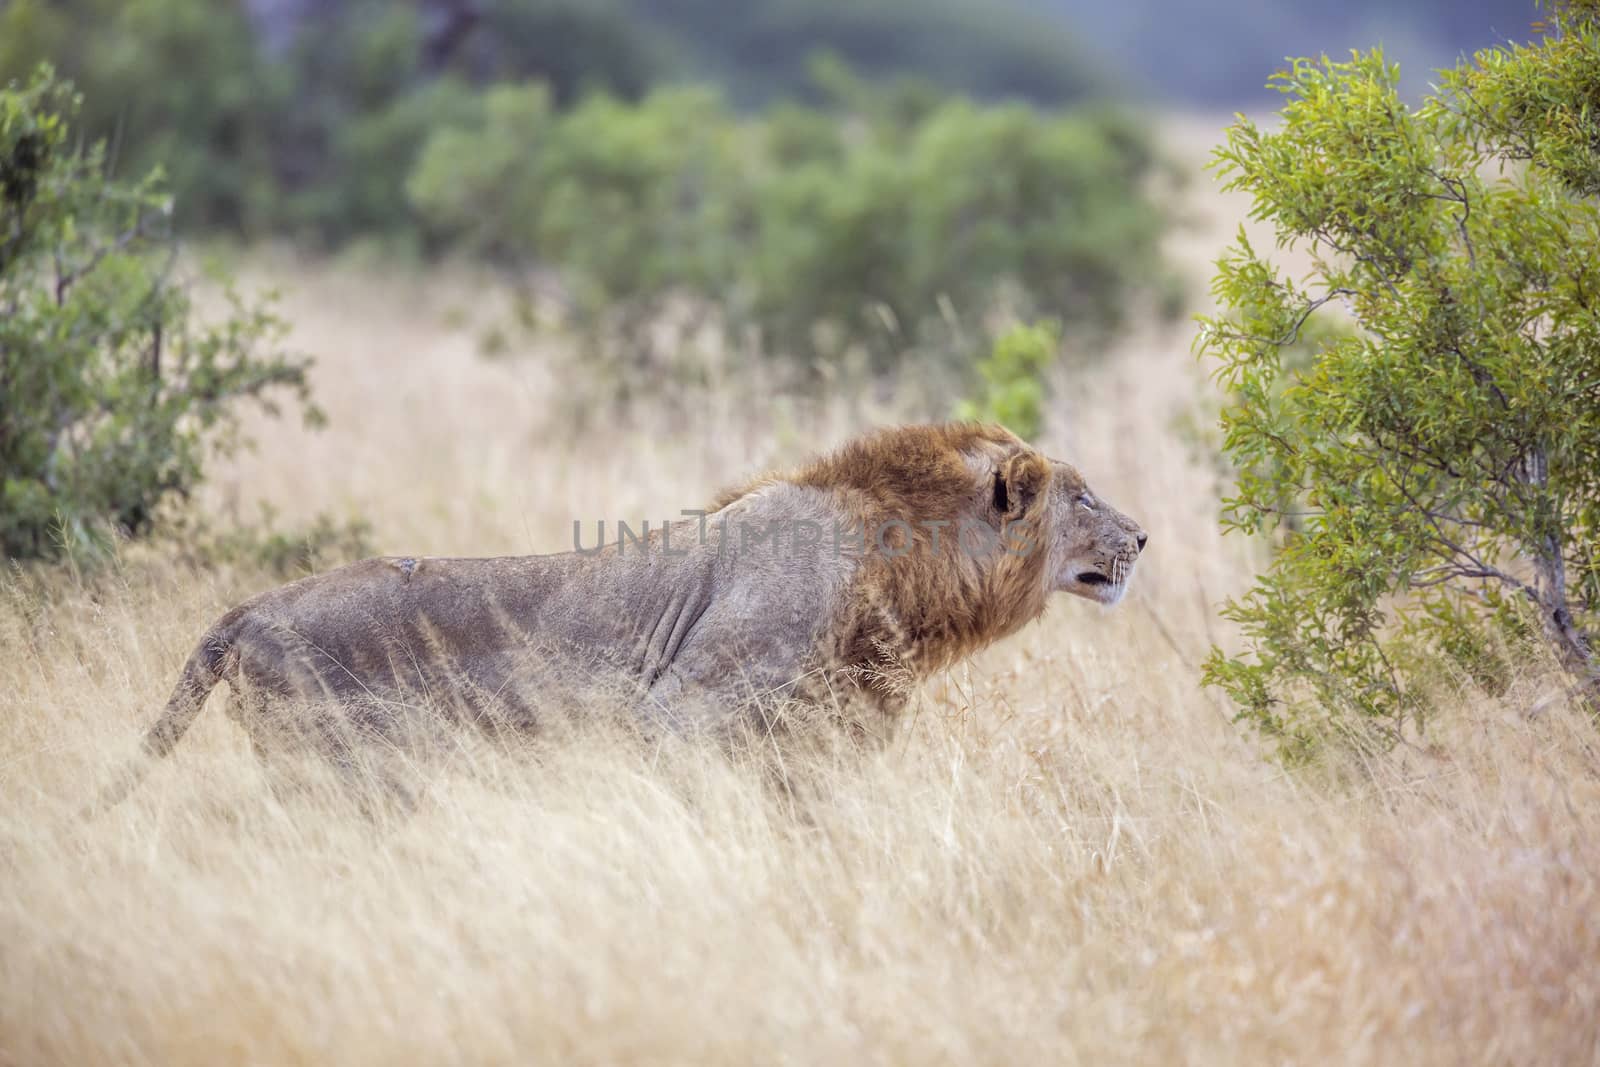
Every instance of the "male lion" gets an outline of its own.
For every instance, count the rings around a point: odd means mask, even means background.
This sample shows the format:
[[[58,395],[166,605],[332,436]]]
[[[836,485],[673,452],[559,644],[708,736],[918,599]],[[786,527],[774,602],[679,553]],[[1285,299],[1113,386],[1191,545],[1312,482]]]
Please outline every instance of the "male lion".
[[[188,661],[165,711],[144,740],[145,753],[158,758],[171,751],[220,680],[236,691],[228,709],[261,751],[284,742],[286,717],[299,722],[294,735],[332,736],[337,723],[385,734],[420,697],[454,717],[516,727],[537,725],[542,709],[583,700],[589,683],[605,683],[650,722],[717,729],[786,699],[835,704],[855,730],[876,736],[890,726],[914,682],[1038,618],[1051,592],[1064,591],[1109,605],[1121,600],[1147,537],[1138,525],[1092,493],[1074,467],[1048,459],[999,427],[961,424],[891,428],[866,435],[792,472],[767,475],[721,497],[710,511],[632,538],[555,555],[499,558],[382,558],[363,561],[266,592],[234,608],[212,626]]]

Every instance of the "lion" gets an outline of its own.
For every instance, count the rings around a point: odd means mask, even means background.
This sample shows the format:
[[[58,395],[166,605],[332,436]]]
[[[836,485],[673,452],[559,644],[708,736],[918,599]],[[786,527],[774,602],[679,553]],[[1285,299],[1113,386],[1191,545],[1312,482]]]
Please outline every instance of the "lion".
[[[716,731],[782,701],[828,702],[859,734],[884,737],[920,680],[1038,619],[1056,591],[1114,606],[1126,592],[1148,538],[1139,525],[1091,491],[1076,468],[1044,456],[1002,427],[964,424],[898,426],[870,433],[789,472],[768,474],[720,496],[708,510],[605,543],[584,547],[578,523],[570,553],[502,558],[387,557],[365,560],[270,590],[231,609],[210,627],[187,662],[164,712],[143,740],[144,755],[156,760],[170,753],[220,681],[234,690],[227,709],[262,755],[292,738],[334,736],[340,722],[383,734],[422,699],[460,719],[533,730],[552,707],[583,700],[603,683],[646,725]],[[292,731],[275,708],[289,705],[310,709]]]

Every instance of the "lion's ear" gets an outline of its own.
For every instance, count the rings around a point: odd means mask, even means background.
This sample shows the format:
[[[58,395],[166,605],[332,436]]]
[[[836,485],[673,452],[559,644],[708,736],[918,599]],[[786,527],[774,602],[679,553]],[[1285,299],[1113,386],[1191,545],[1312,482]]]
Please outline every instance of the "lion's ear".
[[[1040,453],[1029,450],[1011,456],[996,471],[993,489],[995,510],[1010,519],[1022,516],[1033,510],[1035,504],[1043,498],[1051,476],[1049,463]]]

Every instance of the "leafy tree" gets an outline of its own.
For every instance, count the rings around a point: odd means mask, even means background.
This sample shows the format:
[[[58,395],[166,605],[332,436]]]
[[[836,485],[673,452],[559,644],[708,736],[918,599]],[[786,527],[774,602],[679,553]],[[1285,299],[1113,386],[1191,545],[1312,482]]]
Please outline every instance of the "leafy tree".
[[[477,86],[536,82],[546,86],[558,108],[569,106],[588,90],[633,98],[656,76],[657,64],[641,35],[611,4],[592,0],[482,0],[397,5],[380,0],[343,0],[324,7],[295,28],[292,45],[278,65],[295,84],[294,104],[274,117],[272,140],[279,147],[274,183],[281,192],[277,224],[314,243],[334,248],[354,239],[385,238],[400,245],[417,239],[418,220],[406,192],[406,179],[433,133],[475,121]]]
[[[0,555],[30,558],[103,543],[109,531],[138,535],[150,529],[163,500],[188,493],[201,477],[207,445],[235,442],[236,400],[253,397],[271,410],[275,396],[286,392],[306,401],[305,364],[275,350],[278,324],[266,309],[234,300],[231,314],[216,324],[200,324],[174,274],[174,250],[168,235],[172,206],[155,177],[127,185],[107,180],[102,147],[77,148],[68,126],[78,98],[46,68],[25,85],[0,90]]]
[[[1277,530],[1282,548],[1253,591],[1227,608],[1249,644],[1245,655],[1212,654],[1205,676],[1235,698],[1243,716],[1296,749],[1310,744],[1325,725],[1377,743],[1395,738],[1425,708],[1419,687],[1428,649],[1453,655],[1481,679],[1493,682],[1490,651],[1525,628],[1542,635],[1582,690],[1600,697],[1596,639],[1600,610],[1600,208],[1600,1],[1574,0],[1551,8],[1544,38],[1533,46],[1487,50],[1443,77],[1440,90],[1413,109],[1397,95],[1398,71],[1378,51],[1343,62],[1299,60],[1275,82],[1288,98],[1276,129],[1239,121],[1215,157],[1230,186],[1253,196],[1253,217],[1273,223],[1280,246],[1307,251],[1314,267],[1304,281],[1289,277],[1241,237],[1220,264],[1214,287],[1225,312],[1205,323],[1199,341],[1233,398],[1223,415],[1226,452],[1241,472],[1225,521],[1243,531]],[[1341,313],[1347,328],[1323,331],[1309,356],[1286,358],[1286,349]]]

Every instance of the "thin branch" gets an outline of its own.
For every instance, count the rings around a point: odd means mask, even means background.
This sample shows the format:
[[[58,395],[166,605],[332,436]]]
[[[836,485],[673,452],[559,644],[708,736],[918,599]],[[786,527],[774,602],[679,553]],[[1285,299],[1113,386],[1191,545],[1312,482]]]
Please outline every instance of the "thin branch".
[[[1499,571],[1455,564],[1446,564],[1419,571],[1408,580],[1408,586],[1413,589],[1431,588],[1456,580],[1499,578],[1503,576]]]
[[[1213,330],[1213,335],[1219,338],[1247,343],[1264,344],[1276,347],[1285,347],[1297,343],[1301,330],[1314,312],[1338,297],[1352,297],[1358,295],[1353,289],[1337,288],[1331,290],[1323,296],[1310,301],[1294,322],[1286,335],[1276,339],[1224,330]]]
[[[1313,235],[1340,254],[1349,256],[1357,262],[1368,267],[1385,287],[1396,302],[1403,302],[1403,298],[1397,286],[1387,272],[1372,255],[1359,252],[1353,247],[1336,240],[1325,228],[1319,228],[1312,231]]]
[[[1471,267],[1476,272],[1477,264],[1474,244],[1468,229],[1471,213],[1471,204],[1466,191],[1466,184],[1463,179],[1452,178],[1430,167],[1426,172],[1452,193],[1449,197],[1430,194],[1431,198],[1445,200],[1461,204],[1462,210],[1456,217],[1457,228]]]

